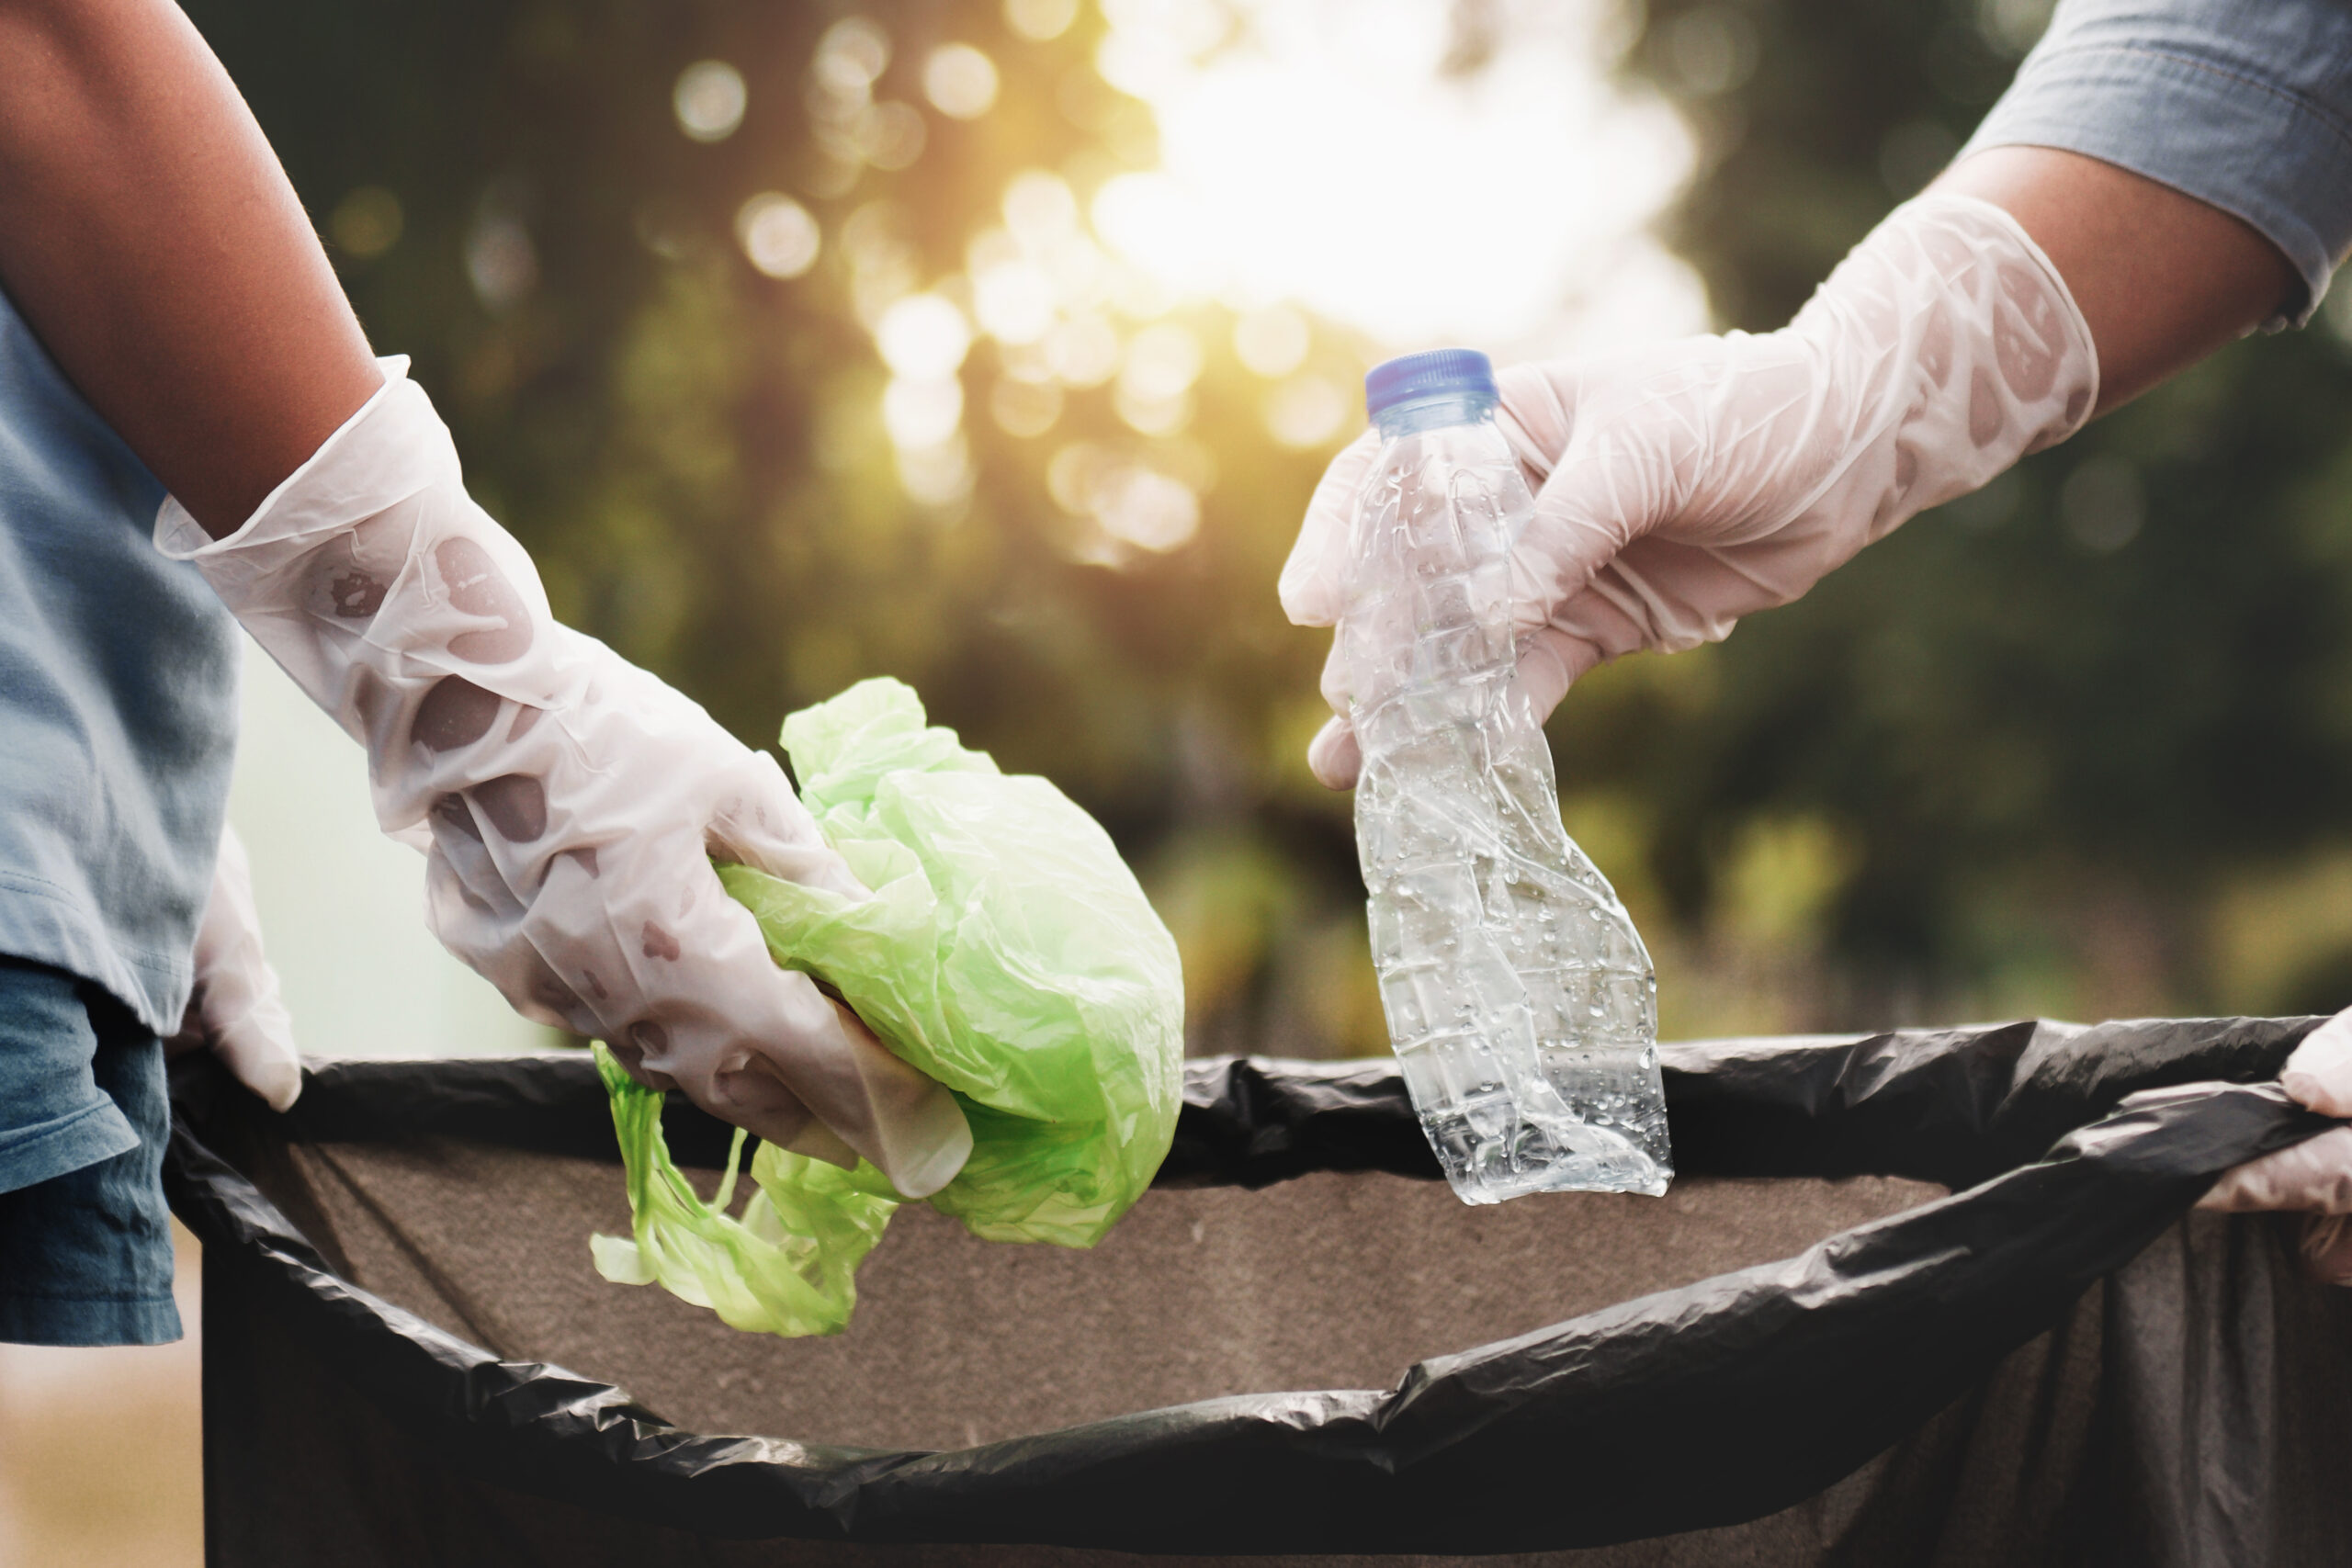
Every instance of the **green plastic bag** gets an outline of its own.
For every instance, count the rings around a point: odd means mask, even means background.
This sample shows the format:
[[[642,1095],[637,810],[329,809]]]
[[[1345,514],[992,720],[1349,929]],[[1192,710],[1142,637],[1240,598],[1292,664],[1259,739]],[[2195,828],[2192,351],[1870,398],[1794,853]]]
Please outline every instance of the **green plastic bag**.
[[[727,890],[754,913],[778,962],[829,984],[893,1052],[955,1092],[972,1129],[974,1151],[960,1173],[928,1201],[984,1239],[1091,1247],[1143,1191],[1167,1152],[1181,1099],[1182,989],[1176,946],[1101,827],[1044,778],[1006,775],[945,728],[927,728],[919,698],[900,682],[867,680],[786,719],[782,735],[812,816],[873,896],[856,901],[735,866],[719,868]],[[635,1083],[597,1046],[627,1169],[635,1237],[593,1239],[599,1271],[619,1283],[658,1283],[738,1327],[793,1336],[838,1332],[854,1307],[854,1270],[901,1200],[869,1164],[850,1172],[763,1145],[751,1161],[754,1191],[739,1220],[729,1213],[744,1140],[739,1134],[717,1199],[704,1202],[670,1161],[660,1130],[662,1096]]]

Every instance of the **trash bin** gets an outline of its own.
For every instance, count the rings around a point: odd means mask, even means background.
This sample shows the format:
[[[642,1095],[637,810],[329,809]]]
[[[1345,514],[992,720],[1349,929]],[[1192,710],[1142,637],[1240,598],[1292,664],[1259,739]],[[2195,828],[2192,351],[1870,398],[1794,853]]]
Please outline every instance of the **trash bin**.
[[[274,1116],[199,1057],[180,1064],[168,1181],[178,1213],[204,1243],[206,1526],[211,1564],[1076,1565],[1163,1558],[1432,1563],[1500,1553],[1560,1564],[2342,1564],[2352,1549],[2352,1298],[2300,1274],[2291,1219],[2188,1213],[2215,1173],[2329,1126],[2267,1084],[2312,1019],[1992,1027],[1666,1047],[1679,1181],[1666,1199],[1565,1193],[1465,1209],[1442,1184],[1390,1063],[1194,1062],[1174,1148],[1155,1188],[1092,1253],[979,1243],[923,1206],[903,1210],[862,1272],[855,1321],[834,1339],[742,1335],[656,1290],[610,1286],[591,1267],[586,1237],[628,1222],[604,1094],[583,1056],[314,1065],[296,1110]],[[680,1102],[667,1113],[673,1153],[689,1168],[722,1162],[727,1131]]]

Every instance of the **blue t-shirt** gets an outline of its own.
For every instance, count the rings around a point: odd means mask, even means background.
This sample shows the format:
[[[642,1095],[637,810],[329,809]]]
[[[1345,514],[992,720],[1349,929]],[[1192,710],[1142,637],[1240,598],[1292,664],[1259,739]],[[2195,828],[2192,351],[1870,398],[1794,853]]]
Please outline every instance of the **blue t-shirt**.
[[[0,295],[0,953],[46,964],[101,985],[159,1034],[175,1031],[191,988],[191,953],[221,832],[235,739],[238,645],[234,625],[193,565],[166,560],[151,543],[164,489],[67,381],[6,297]]]
[[[2352,243],[2352,6],[2342,0],[2061,0],[2043,37],[1961,154],[1999,145],[2044,145],[2101,159],[2171,186],[2245,220],[2279,248],[2303,279],[2300,297],[2283,302],[2272,327],[2306,321]]]

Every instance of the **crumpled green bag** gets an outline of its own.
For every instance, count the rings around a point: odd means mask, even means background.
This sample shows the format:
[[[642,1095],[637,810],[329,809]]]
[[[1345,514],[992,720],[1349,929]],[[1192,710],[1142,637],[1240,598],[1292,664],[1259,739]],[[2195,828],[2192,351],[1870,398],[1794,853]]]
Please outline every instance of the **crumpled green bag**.
[[[944,728],[928,728],[917,695],[900,682],[876,678],[787,718],[782,733],[808,810],[873,896],[858,901],[732,865],[718,872],[729,893],[754,913],[778,962],[828,983],[893,1052],[955,1092],[973,1131],[974,1151],[960,1173],[928,1201],[984,1239],[1092,1247],[1148,1185],[1169,1147],[1181,1099],[1182,989],[1176,945],[1102,828],[1043,777],[1006,775]],[[868,1163],[850,1172],[763,1144],[751,1163],[755,1190],[740,1220],[728,1214],[745,1137],[738,1134],[717,1199],[704,1202],[671,1162],[660,1131],[661,1095],[630,1080],[601,1044],[595,1048],[627,1168],[634,1239],[597,1236],[592,1243],[599,1272],[619,1283],[657,1283],[739,1327],[791,1336],[839,1332],[854,1306],[854,1271],[901,1200]]]

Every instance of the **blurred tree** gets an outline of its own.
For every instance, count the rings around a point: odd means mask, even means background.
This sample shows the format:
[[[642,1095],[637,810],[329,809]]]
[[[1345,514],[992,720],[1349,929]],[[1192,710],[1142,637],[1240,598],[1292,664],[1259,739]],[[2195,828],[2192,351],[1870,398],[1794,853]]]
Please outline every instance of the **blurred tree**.
[[[1380,1048],[1346,807],[1304,773],[1323,640],[1284,626],[1271,588],[1306,495],[1346,423],[1370,344],[1300,315],[1178,302],[1096,239],[1087,215],[1104,185],[1158,156],[1153,116],[1094,68],[1105,17],[1077,0],[188,0],[288,163],[378,344],[409,355],[457,431],[477,491],[538,556],[560,614],[681,684],[745,739],[765,741],[785,712],[868,673],[895,673],[1007,767],[1046,772],[1105,822],[1146,874],[1188,954],[1196,1044],[1314,1052]],[[1868,552],[1796,606],[1753,619],[1724,648],[1603,670],[1573,693],[1553,728],[1571,819],[1657,942],[1669,1029],[1826,1027],[1966,1013],[2332,1005],[2352,965],[2351,857],[2335,804],[2351,795],[2352,365],[2329,330],[2253,341]],[[1883,210],[1930,178],[2003,86],[2042,19],[2036,0],[1655,0],[1630,21],[1624,71],[1673,98],[1702,151],[1669,237],[1702,272],[1724,325],[1776,327]],[[1443,65],[1465,92],[1514,47],[1507,6],[1457,0]],[[1182,48],[1211,51],[1246,35],[1250,8],[1202,0]]]
[[[1085,211],[1102,184],[1157,157],[1152,116],[1093,69],[1102,17],[1070,2],[757,5],[718,0],[470,0],[465,5],[197,0],[188,7],[252,102],[318,222],[374,342],[409,355],[458,434],[476,494],[534,550],[560,615],[680,684],[747,740],[770,742],[782,715],[867,674],[894,673],[1009,768],[1049,773],[1150,869],[1202,976],[1195,1014],[1250,1016],[1278,989],[1275,957],[1293,915],[1317,930],[1360,900],[1345,805],[1305,778],[1321,650],[1283,622],[1271,589],[1301,506],[1340,429],[1364,345],[1286,310],[1241,326],[1230,310],[1176,302],[1094,239]],[[1376,1048],[1360,1003],[1369,967],[1337,977],[1350,997],[1295,1012],[1351,1020],[1347,1040],[1310,1027],[1295,1049]]]

